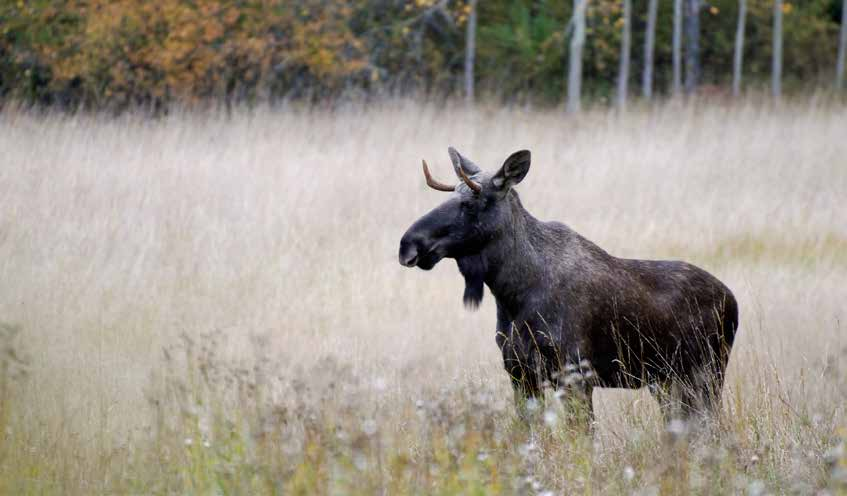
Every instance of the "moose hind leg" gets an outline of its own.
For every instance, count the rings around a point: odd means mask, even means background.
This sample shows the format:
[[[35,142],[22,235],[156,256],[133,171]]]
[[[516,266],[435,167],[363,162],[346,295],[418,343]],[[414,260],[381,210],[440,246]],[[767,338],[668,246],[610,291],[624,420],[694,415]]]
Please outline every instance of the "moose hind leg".
[[[716,416],[720,414],[721,410],[721,399],[723,382],[723,367],[709,366],[702,370],[696,372],[692,380],[692,386],[687,393],[690,397],[690,401],[699,407],[700,412],[705,416]]]
[[[677,378],[663,382],[650,385],[649,389],[659,404],[665,423],[670,426],[671,422],[680,420],[689,425],[692,421],[700,425],[720,412],[720,379],[714,376],[705,376],[697,374],[692,377],[683,379]]]
[[[662,416],[663,422],[668,425],[672,420],[682,418],[682,409],[679,401],[675,383],[671,381],[663,381],[649,384],[648,388],[651,394],[655,399],[659,406]]]

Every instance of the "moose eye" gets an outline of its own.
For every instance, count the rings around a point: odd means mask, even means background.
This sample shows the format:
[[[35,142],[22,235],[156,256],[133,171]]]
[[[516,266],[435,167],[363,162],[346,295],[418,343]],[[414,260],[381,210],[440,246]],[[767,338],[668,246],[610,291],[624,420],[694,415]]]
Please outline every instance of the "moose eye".
[[[479,210],[479,201],[475,198],[469,199],[461,202],[461,207],[462,211],[469,213],[474,213]]]

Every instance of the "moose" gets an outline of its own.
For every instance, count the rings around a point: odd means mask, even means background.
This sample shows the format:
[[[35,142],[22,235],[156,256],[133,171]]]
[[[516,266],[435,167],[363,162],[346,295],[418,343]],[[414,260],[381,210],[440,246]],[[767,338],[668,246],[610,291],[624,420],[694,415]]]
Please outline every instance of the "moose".
[[[452,193],[447,200],[412,224],[400,240],[399,261],[403,266],[431,270],[442,258],[454,258],[465,283],[463,300],[467,308],[478,308],[487,285],[495,300],[497,315],[496,342],[502,353],[504,366],[511,379],[520,413],[529,398],[539,398],[548,385],[569,398],[578,398],[592,418],[591,394],[594,387],[649,388],[658,400],[664,414],[685,418],[717,411],[726,367],[738,324],[738,306],[732,293],[718,278],[686,262],[626,259],[614,257],[561,222],[540,222],[525,209],[515,188],[528,174],[532,154],[526,149],[511,154],[496,173],[490,175],[450,146],[448,150],[458,182],[455,186],[436,181],[423,160],[425,183],[434,190]]]

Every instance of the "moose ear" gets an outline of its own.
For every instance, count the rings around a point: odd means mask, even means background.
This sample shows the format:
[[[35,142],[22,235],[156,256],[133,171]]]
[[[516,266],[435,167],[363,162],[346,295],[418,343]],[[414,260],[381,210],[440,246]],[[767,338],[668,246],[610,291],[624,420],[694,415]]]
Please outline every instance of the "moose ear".
[[[480,167],[478,166],[466,157],[460,154],[453,146],[448,147],[448,153],[450,157],[457,174],[458,176],[458,168],[461,167],[467,175],[475,175],[481,171]]]
[[[510,155],[504,162],[502,166],[492,179],[494,186],[500,189],[506,190],[521,182],[529,171],[531,159],[531,154],[529,150],[520,150]]]

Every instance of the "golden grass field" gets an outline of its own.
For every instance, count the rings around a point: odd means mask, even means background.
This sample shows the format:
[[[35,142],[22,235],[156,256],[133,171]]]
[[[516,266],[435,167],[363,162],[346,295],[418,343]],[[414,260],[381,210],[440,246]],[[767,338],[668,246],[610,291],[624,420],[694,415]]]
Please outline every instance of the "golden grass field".
[[[847,494],[847,107],[819,102],[662,105],[621,115],[599,108],[575,117],[537,109],[447,106],[396,101],[369,106],[353,104],[332,110],[260,109],[232,113],[178,112],[160,119],[40,114],[6,109],[0,116],[0,394],[0,494]],[[452,179],[446,147],[452,144],[485,168],[497,168],[509,153],[524,147],[533,152],[533,169],[518,189],[528,210],[542,220],[561,220],[614,255],[636,258],[685,259],[710,271],[732,288],[740,303],[741,322],[723,395],[723,413],[710,430],[666,432],[655,403],[645,391],[600,390],[593,395],[598,414],[595,432],[584,432],[568,422],[566,406],[551,399],[528,426],[517,419],[494,337],[495,311],[490,293],[476,313],[462,307],[463,281],[451,259],[429,272],[402,268],[397,261],[398,240],[411,223],[445,198],[425,186],[419,160],[426,158],[437,178]]]

